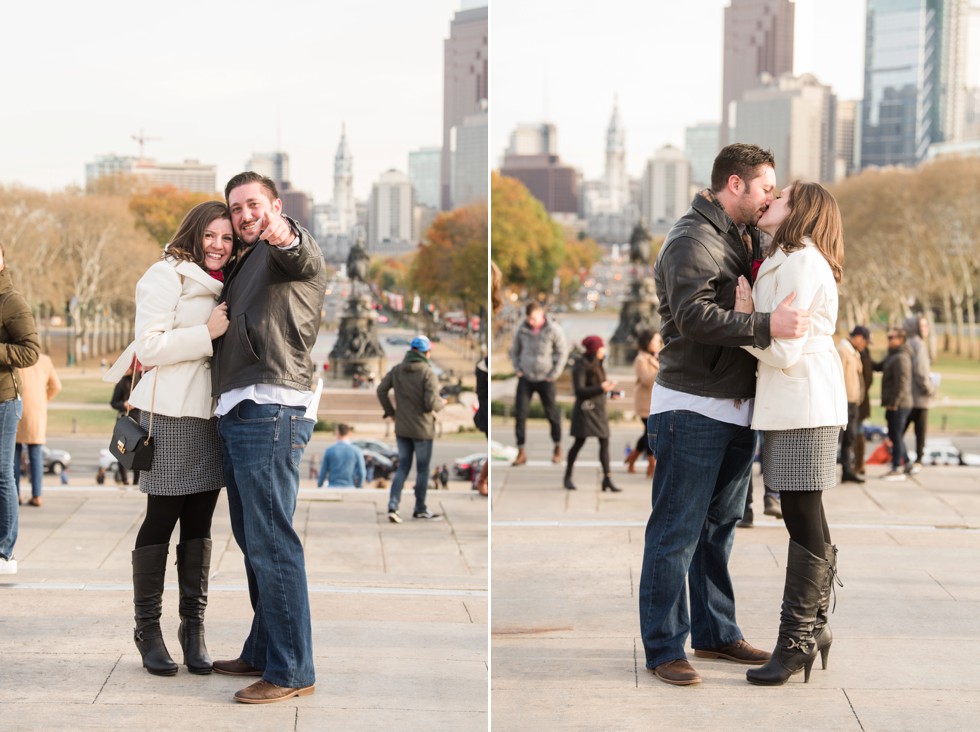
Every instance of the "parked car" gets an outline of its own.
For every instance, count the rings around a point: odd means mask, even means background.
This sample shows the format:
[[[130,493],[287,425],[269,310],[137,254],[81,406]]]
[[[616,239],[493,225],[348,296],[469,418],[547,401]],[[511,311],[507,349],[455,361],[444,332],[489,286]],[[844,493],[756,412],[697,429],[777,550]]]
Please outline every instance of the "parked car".
[[[351,440],[351,444],[356,446],[363,450],[369,450],[382,455],[390,460],[394,461],[397,466],[398,452],[397,448],[387,443],[378,440],[366,439]]]
[[[42,445],[42,451],[43,461],[45,472],[55,475],[59,475],[70,467],[71,461],[71,455],[67,451],[48,447],[47,445]]]
[[[365,461],[370,460],[374,466],[373,479],[387,479],[394,473],[397,468],[397,460],[394,461],[383,455],[373,450],[361,448],[364,454]]]
[[[862,430],[865,440],[869,442],[882,442],[887,436],[887,431],[884,427],[866,422],[862,426]]]
[[[480,453],[475,453],[459,458],[454,461],[454,472],[456,476],[464,480],[473,481],[474,466],[477,462],[486,458],[486,453]],[[479,472],[479,466],[477,466],[475,471]]]
[[[976,466],[980,465],[980,456],[962,452],[951,443],[945,440],[926,440],[923,458],[920,462],[924,465],[963,465]],[[914,462],[918,456],[912,449],[909,453],[909,459]]]

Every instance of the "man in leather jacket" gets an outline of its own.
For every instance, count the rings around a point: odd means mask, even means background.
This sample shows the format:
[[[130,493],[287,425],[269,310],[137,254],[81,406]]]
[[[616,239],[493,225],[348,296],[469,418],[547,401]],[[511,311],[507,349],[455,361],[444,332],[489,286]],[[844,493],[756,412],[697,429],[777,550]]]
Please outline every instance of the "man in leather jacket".
[[[232,531],[243,553],[254,618],[239,658],[213,662],[216,673],[263,677],[234,695],[237,702],[268,703],[313,693],[315,679],[309,599],[302,542],[293,527],[302,454],[312,434],[317,409],[316,372],[310,356],[318,331],[327,276],[321,251],[309,233],[282,215],[282,205],[273,181],[252,171],[234,176],[224,189],[234,230],[244,246],[225,281],[222,297],[228,302],[229,331],[215,345],[212,379],[223,452]]]
[[[647,525],[640,585],[640,620],[647,667],[666,683],[685,685],[700,683],[700,677],[687,660],[684,649],[689,631],[696,656],[762,665],[771,655],[746,643],[735,619],[734,594],[727,566],[737,521],[742,517],[746,492],[750,488],[753,435],[750,425],[756,380],[756,359],[740,346],[768,347],[772,337],[800,337],[808,331],[808,312],[791,309],[792,295],[772,313],[734,313],[737,277],[753,277],[753,261],[763,258],[756,223],[774,199],[775,165],[772,153],[753,145],[735,144],[724,148],[713,162],[712,186],[696,195],[690,209],[674,224],[658,255],[654,271],[664,345],[660,353],[660,368],[652,395],[647,437],[657,462],[652,487],[653,509]],[[691,617],[684,593],[685,577],[690,581]]]

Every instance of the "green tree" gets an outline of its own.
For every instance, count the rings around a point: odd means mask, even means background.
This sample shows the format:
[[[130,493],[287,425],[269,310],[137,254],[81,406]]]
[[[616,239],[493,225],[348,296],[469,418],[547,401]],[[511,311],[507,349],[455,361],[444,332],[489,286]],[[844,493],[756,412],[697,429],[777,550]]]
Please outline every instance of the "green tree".
[[[533,294],[551,292],[554,278],[566,254],[566,243],[560,227],[552,220],[542,204],[530,194],[526,187],[518,181],[495,172],[491,179],[492,238],[491,243],[493,258],[502,271],[504,281],[509,285],[523,286]]]

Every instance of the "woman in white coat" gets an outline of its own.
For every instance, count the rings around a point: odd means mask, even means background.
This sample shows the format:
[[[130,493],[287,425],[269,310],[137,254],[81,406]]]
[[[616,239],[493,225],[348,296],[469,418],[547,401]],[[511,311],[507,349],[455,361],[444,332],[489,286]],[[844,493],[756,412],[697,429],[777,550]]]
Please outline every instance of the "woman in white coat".
[[[173,675],[179,670],[167,650],[159,626],[169,543],[176,524],[181,523],[177,557],[180,625],[177,634],[189,672],[210,674],[213,666],[205,645],[203,628],[211,553],[210,524],[223,481],[221,447],[213,411],[210,364],[212,341],[225,333],[228,327],[225,303],[218,304],[223,284],[223,270],[235,252],[230,214],[224,203],[213,201],[198,205],[187,214],[159,260],[149,268],[136,285],[136,339],[102,379],[115,383],[136,357],[144,371],[128,402],[141,411],[140,421],[145,430],[152,428],[155,450],[152,468],[142,472],[138,488],[147,495],[146,513],[132,553],[135,615],[134,639],[146,669],[154,675]]]
[[[784,684],[791,674],[803,669],[806,682],[819,650],[825,668],[832,639],[826,616],[836,569],[836,548],[832,544],[822,502],[822,491],[836,485],[836,452],[841,428],[847,423],[846,396],[841,362],[834,343],[838,310],[838,284],[842,276],[843,236],[840,212],[833,196],[819,184],[795,182],[784,190],[759,220],[759,228],[773,236],[772,248],[760,267],[753,290],[743,276],[736,291],[736,313],[771,312],[786,296],[796,292],[795,304],[810,311],[808,336],[796,339],[774,339],[768,349],[747,348],[760,360],[752,428],[764,432],[764,480],[767,487],[780,492],[783,517],[790,539],[778,641],[768,664],[746,672],[750,683],[769,685]]]

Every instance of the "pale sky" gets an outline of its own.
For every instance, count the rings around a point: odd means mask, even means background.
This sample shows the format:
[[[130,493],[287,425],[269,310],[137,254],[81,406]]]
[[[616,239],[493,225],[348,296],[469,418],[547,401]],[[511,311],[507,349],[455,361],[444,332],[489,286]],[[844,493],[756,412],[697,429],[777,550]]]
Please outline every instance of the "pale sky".
[[[558,152],[563,162],[582,169],[587,179],[600,178],[604,165],[605,135],[616,95],[626,134],[627,170],[632,177],[640,177],[647,159],[666,143],[684,149],[684,127],[703,121],[720,122],[724,11],[730,0],[635,1],[631,0],[491,0],[491,123],[490,152],[495,168],[517,123],[549,121],[557,126]],[[863,94],[864,0],[796,0],[794,73],[814,73],[821,83],[830,84],[840,100],[860,99]]]
[[[365,2],[322,2],[318,0],[170,0],[160,3],[105,0],[4,2],[4,36],[0,49],[4,92],[0,112],[0,183],[52,190],[84,182],[84,165],[100,154],[138,155],[139,148],[132,135],[162,138],[146,143],[145,155],[166,163],[193,159],[217,165],[217,188],[241,169],[252,153],[281,149],[289,154],[293,187],[312,193],[316,202],[328,202],[333,192],[333,160],[344,121],[354,160],[355,196],[366,200],[372,183],[390,167],[407,172],[407,153],[422,146],[442,145],[443,43],[461,0],[372,0]]]

